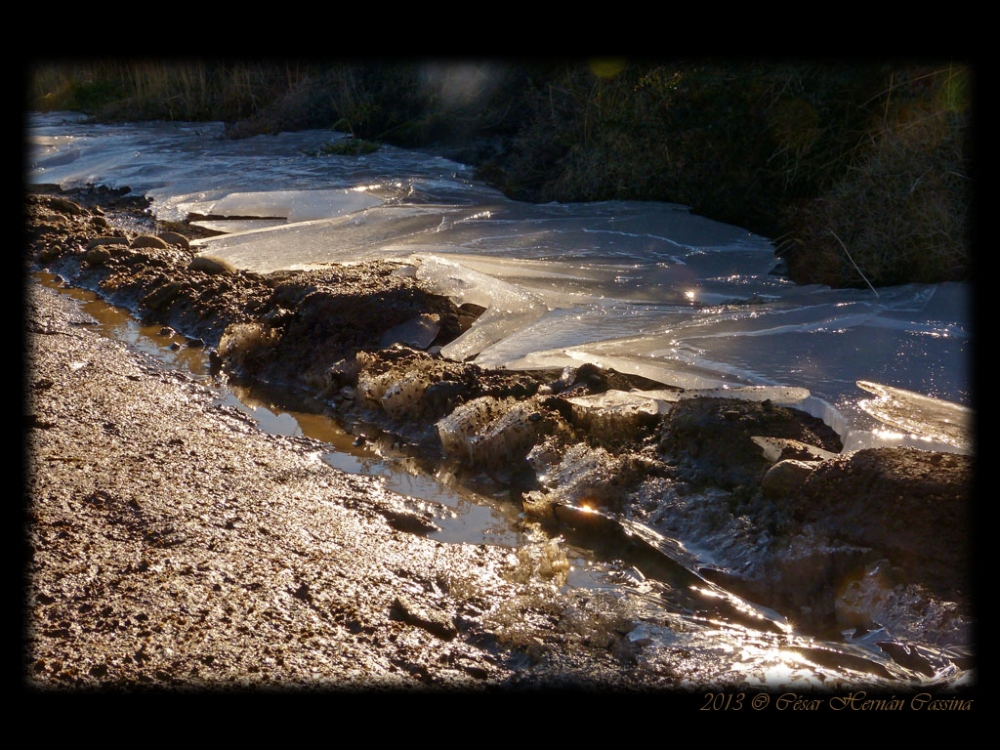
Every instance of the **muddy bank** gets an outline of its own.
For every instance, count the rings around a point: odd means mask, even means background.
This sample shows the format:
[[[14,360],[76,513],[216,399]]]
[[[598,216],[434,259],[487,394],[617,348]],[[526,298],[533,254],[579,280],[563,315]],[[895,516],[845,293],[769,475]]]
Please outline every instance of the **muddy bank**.
[[[121,345],[96,335],[66,298],[42,287],[29,288],[28,462],[28,570],[25,675],[33,688],[175,688],[462,689],[570,684],[661,687],[676,684],[671,674],[639,668],[627,637],[630,617],[615,597],[560,595],[541,546],[516,554],[500,548],[438,543],[422,536],[431,525],[427,504],[387,492],[376,479],[344,475],[318,460],[324,446],[309,440],[265,436],[234,408],[214,406],[212,389],[138,359]]]
[[[812,632],[831,636],[849,627],[860,634],[885,628],[888,639],[964,648],[971,640],[972,607],[969,589],[968,507],[973,458],[890,449],[839,456],[839,439],[823,424],[801,412],[747,392],[742,399],[691,396],[659,384],[592,367],[548,373],[486,371],[474,365],[444,361],[434,353],[469,327],[481,310],[460,307],[421,288],[411,273],[395,264],[369,263],[312,272],[258,275],[197,260],[186,239],[164,232],[187,228],[155,226],[139,200],[98,190],[70,195],[28,196],[30,260],[148,318],[171,326],[214,351],[215,365],[228,373],[298,388],[320,396],[344,418],[362,420],[387,434],[430,466],[445,465],[471,485],[513,488],[522,496],[527,521],[572,536],[579,518],[560,510],[587,505],[641,523],[706,550],[697,572],[757,602],[781,610]],[[631,659],[620,633],[602,644],[601,655],[622,666]],[[530,638],[514,646],[521,655],[538,652]],[[199,442],[187,454],[205,455]],[[246,549],[264,542],[254,537]]]

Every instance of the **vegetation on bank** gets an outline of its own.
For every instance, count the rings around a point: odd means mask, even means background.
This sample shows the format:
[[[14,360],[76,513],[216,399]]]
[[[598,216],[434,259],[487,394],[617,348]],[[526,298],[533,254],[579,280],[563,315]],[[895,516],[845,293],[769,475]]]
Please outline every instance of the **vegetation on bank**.
[[[354,156],[373,153],[380,148],[380,144],[376,142],[350,137],[322,144],[319,148],[313,151],[302,151],[309,156],[326,156],[331,155]]]
[[[970,125],[972,70],[960,63],[837,63],[692,60],[680,61],[441,62],[403,61],[361,63],[106,61],[36,66],[31,85],[32,107],[44,110],[75,109],[102,119],[223,120],[231,137],[325,126],[353,134],[353,144],[386,142],[409,147],[445,147],[455,157],[478,166],[481,176],[514,198],[539,201],[651,199],[689,204],[695,211],[773,237],[795,280],[849,286],[969,279],[972,271],[967,227],[972,195]]]

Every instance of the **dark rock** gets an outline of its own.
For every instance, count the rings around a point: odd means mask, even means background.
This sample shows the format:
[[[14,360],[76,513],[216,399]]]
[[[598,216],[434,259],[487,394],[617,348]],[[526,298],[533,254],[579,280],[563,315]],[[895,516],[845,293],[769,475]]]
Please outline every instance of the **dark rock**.
[[[432,606],[422,606],[407,598],[401,596],[396,598],[390,611],[390,618],[419,627],[444,640],[453,640],[459,632],[452,620],[448,615]]]
[[[440,527],[430,521],[428,517],[423,517],[415,513],[403,511],[398,511],[390,509],[385,509],[382,514],[393,528],[401,532],[417,534],[428,534],[432,532],[440,530]]]
[[[308,603],[313,601],[308,585],[304,582],[291,594],[296,598]]]

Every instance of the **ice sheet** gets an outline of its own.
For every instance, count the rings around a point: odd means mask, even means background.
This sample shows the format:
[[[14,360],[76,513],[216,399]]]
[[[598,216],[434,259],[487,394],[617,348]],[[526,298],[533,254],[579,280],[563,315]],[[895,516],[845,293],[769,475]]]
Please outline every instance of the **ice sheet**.
[[[514,202],[472,179],[471,169],[442,158],[386,147],[366,157],[306,156],[339,134],[315,131],[232,141],[224,138],[222,124],[144,123],[125,126],[94,126],[60,114],[31,117],[29,181],[127,186],[152,197],[158,217],[177,220],[192,212],[233,217],[276,217],[277,225],[237,232],[202,242],[202,249],[239,267],[264,272],[374,259],[395,259],[413,268],[425,284],[460,303],[473,302],[488,309],[467,333],[443,349],[444,356],[511,368],[562,367],[590,362],[689,390],[759,386],[799,388],[811,393],[798,405],[840,430],[848,447],[907,444],[961,451],[972,450],[969,364],[973,334],[967,284],[911,285],[871,291],[800,287],[771,272],[777,263],[769,240],[690,213],[681,205],[650,202],[534,205]],[[942,430],[942,401],[968,416]],[[882,388],[874,401],[858,384],[859,380]]]

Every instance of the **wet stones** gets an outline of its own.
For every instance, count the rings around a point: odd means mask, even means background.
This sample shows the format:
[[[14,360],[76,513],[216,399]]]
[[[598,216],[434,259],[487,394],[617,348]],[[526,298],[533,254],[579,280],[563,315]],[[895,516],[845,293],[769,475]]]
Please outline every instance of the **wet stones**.
[[[813,462],[809,462],[791,459],[778,462],[768,469],[761,481],[761,489],[765,496],[773,498],[783,497],[789,495],[803,487],[806,481],[815,468],[817,464]]]
[[[238,269],[231,263],[222,259],[213,258],[209,256],[199,255],[192,259],[188,266],[188,271],[200,271],[208,274],[235,275],[238,273]]]
[[[130,247],[136,249],[143,248],[166,249],[169,247],[168,243],[158,237],[150,235],[140,235],[131,242]]]

